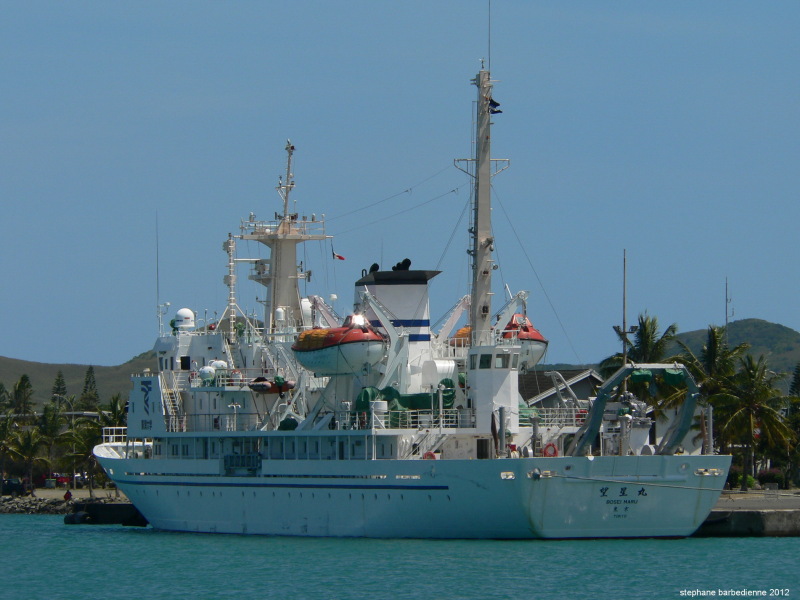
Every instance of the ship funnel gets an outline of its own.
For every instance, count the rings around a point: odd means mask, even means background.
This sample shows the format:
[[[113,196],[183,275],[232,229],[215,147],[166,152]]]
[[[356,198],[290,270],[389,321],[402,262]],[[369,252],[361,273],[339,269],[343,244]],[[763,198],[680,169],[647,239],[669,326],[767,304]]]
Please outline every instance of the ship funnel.
[[[409,351],[408,361],[411,369],[409,387],[421,386],[421,367],[415,367],[410,365],[421,365],[429,356],[431,338],[428,282],[441,271],[406,270],[401,268],[390,271],[371,271],[356,282],[356,303],[359,303],[359,293],[366,288],[392,316],[391,323],[383,324],[372,310],[368,309],[366,313],[371,325],[380,332],[385,334],[388,326],[392,326],[407,336]],[[405,261],[399,265],[406,266]]]

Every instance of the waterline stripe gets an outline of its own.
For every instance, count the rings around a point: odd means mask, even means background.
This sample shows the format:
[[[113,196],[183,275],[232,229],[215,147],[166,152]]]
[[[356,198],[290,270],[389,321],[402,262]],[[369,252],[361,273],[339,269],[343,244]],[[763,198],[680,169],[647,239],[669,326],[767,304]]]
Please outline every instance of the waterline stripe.
[[[449,490],[449,486],[424,485],[358,484],[317,484],[309,483],[305,484],[297,483],[258,483],[198,482],[182,482],[140,481],[120,479],[116,481],[121,484],[174,487],[212,487],[217,488],[221,487],[234,488],[289,488],[312,489],[348,489],[371,490],[437,490],[444,491]]]

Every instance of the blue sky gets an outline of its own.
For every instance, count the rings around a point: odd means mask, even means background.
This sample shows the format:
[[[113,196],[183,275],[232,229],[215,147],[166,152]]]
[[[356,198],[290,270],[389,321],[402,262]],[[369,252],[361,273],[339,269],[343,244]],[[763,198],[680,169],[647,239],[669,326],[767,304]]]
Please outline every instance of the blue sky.
[[[0,2],[0,234],[3,239],[0,355],[28,360],[116,365],[151,347],[156,333],[156,219],[159,232],[160,300],[212,315],[226,303],[224,240],[251,211],[266,219],[280,208],[275,186],[284,166],[285,139],[297,145],[294,196],[301,214],[326,214],[335,249],[348,260],[331,262],[329,246],[311,245],[303,258],[315,274],[308,292],[339,295],[337,310],[347,312],[360,271],[377,260],[386,268],[408,256],[416,268],[445,270],[434,282],[431,313],[436,320],[467,290],[466,221],[458,222],[469,196],[468,183],[451,161],[469,156],[474,88],[469,82],[489,53],[486,1],[300,1],[289,2]],[[495,282],[530,291],[529,314],[551,343],[546,362],[596,362],[619,349],[611,326],[621,322],[622,255],[628,249],[628,321],[645,311],[686,331],[725,321],[725,277],[729,278],[733,319],[756,317],[799,329],[797,259],[800,177],[800,3],[792,1],[493,1],[490,67],[503,113],[494,119],[493,156],[511,159],[511,168],[495,178],[494,224],[501,267]],[[243,283],[239,304],[255,311],[257,289]],[[255,257],[259,249],[241,245],[242,254]]]

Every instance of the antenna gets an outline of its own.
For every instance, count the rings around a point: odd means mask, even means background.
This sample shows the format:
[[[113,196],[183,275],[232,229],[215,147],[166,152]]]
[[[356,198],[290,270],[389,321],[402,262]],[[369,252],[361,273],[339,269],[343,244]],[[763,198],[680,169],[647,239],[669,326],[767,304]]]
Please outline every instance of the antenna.
[[[158,210],[156,209],[155,221],[155,225],[156,257],[156,293],[157,307],[160,302],[160,275],[159,266],[160,262],[159,257],[159,229]]]
[[[158,210],[156,209],[155,229],[156,237],[156,289],[157,315],[159,331],[160,336],[164,335],[163,322],[163,317],[167,312],[170,306],[169,302],[162,304],[160,302],[160,268],[159,245],[159,229]]]
[[[628,365],[628,350],[629,340],[628,335],[638,332],[638,324],[628,328],[627,323],[627,250],[623,248],[623,279],[622,312],[622,327],[616,325],[612,327],[622,341],[623,349],[622,356],[623,366]],[[623,393],[627,393],[627,378],[623,381],[622,388]]]
[[[491,73],[491,0],[488,0],[488,48],[487,52],[488,60],[488,69]]]
[[[728,324],[729,315],[731,318],[734,314],[732,306],[729,311],[729,305],[731,305],[732,301],[729,294],[728,278],[726,276],[725,281],[725,341],[727,344],[728,338]]]

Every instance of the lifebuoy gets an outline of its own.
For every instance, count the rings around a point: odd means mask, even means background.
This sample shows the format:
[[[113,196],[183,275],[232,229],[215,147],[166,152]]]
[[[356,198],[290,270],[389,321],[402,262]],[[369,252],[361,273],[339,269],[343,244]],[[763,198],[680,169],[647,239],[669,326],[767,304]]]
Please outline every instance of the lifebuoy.
[[[543,455],[546,457],[558,457],[558,451],[557,447],[554,443],[550,442],[544,446],[543,451]]]
[[[424,452],[423,459],[431,460],[434,460],[436,457],[434,453],[430,451],[429,451],[425,453]]]

